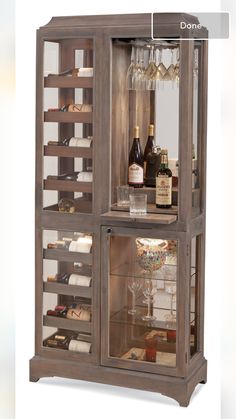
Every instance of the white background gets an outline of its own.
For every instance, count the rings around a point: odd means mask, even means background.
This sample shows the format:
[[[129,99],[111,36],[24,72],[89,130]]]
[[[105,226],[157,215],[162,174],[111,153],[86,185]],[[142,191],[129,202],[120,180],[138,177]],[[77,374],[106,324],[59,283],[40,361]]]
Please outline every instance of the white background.
[[[205,355],[208,360],[208,385],[198,387],[187,409],[178,407],[176,402],[161,395],[110,386],[70,380],[56,379],[42,379],[37,384],[28,382],[29,368],[29,360],[34,354],[34,164],[35,138],[35,33],[37,28],[47,23],[52,16],[119,13],[165,12],[220,11],[220,2],[216,0],[212,6],[204,0],[190,2],[186,0],[162,2],[137,0],[133,2],[122,0],[115,2],[72,1],[65,2],[53,0],[34,2],[22,0],[17,2],[16,15],[16,92],[17,96],[16,111],[15,140],[11,142],[7,152],[11,160],[10,167],[7,158],[3,158],[3,173],[11,173],[4,184],[9,189],[15,187],[10,207],[14,223],[6,222],[2,230],[9,239],[9,248],[13,251],[8,260],[5,279],[12,272],[8,278],[16,287],[16,419],[63,417],[73,416],[90,418],[98,416],[117,418],[123,417],[142,418],[149,416],[184,418],[210,417],[216,419],[220,418],[220,383],[221,379],[220,360],[221,315],[227,321],[228,329],[224,322],[222,328],[224,335],[222,350],[225,361],[231,360],[233,341],[229,339],[232,325],[229,321],[228,300],[233,289],[227,280],[230,276],[235,280],[235,273],[225,265],[223,270],[223,250],[227,244],[227,256],[233,262],[233,247],[229,245],[228,235],[223,234],[222,218],[224,214],[228,221],[232,212],[223,211],[222,201],[230,197],[227,202],[232,208],[235,201],[233,185],[223,183],[223,160],[225,153],[229,153],[227,159],[230,163],[228,169],[229,177],[233,176],[234,156],[230,141],[229,120],[233,104],[229,106],[227,101],[235,84],[233,75],[231,89],[227,84],[228,74],[232,75],[226,61],[226,69],[225,73],[223,50],[227,61],[232,52],[229,41],[210,41],[209,50],[209,101],[208,124],[208,188],[206,268],[206,314]],[[229,400],[230,386],[224,385],[223,390],[224,402],[222,418],[227,419],[235,417]],[[224,120],[221,117],[221,79],[225,85],[223,97]],[[227,364],[222,373],[226,383],[230,376]],[[7,133],[13,129],[13,121],[8,119]],[[7,303],[12,303],[12,291],[8,294]],[[225,4],[222,10],[227,10],[229,5]],[[222,138],[222,128],[224,133],[224,148]],[[9,419],[6,413],[2,419]],[[222,282],[226,285],[223,293]]]

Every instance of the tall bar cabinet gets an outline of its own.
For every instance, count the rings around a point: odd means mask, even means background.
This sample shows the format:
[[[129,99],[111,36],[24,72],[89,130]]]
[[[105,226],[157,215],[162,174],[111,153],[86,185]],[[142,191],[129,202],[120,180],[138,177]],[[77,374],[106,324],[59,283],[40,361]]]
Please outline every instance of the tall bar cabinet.
[[[181,30],[179,22],[198,23],[197,17],[185,14],[156,14],[156,26],[159,39],[154,41],[151,36],[151,14],[97,16],[55,17],[37,31],[36,138],[36,242],[35,355],[30,361],[30,381],[37,381],[43,377],[59,376],[157,392],[177,400],[181,406],[187,406],[197,383],[206,383],[207,363],[204,357],[204,274],[205,240],[207,88],[207,40],[201,40],[194,29],[190,29]],[[155,203],[155,188],[143,188],[138,192],[147,194],[147,215],[139,216],[130,215],[129,208],[122,208],[117,205],[116,187],[127,184],[128,157],[132,139],[133,126],[139,125],[144,148],[149,123],[154,123],[156,128],[156,142],[169,151],[169,158],[178,161],[178,181],[172,192],[173,206],[168,209],[157,209]],[[164,77],[157,89],[127,89],[126,78],[134,50],[142,51],[147,66],[150,47],[155,49],[159,62],[166,60],[165,68],[179,70],[175,81]],[[159,242],[160,268],[148,269],[145,258]],[[72,199],[75,204],[74,213],[59,211],[58,203],[62,198]],[[67,138],[87,138],[80,146],[57,145],[49,140],[61,142]],[[144,282],[151,284],[150,308],[151,314],[149,321],[144,317],[147,310],[147,295],[142,292]],[[83,282],[50,281],[47,277],[65,274],[78,278]],[[71,316],[51,316],[49,309],[71,307]],[[83,173],[83,177],[69,180],[60,175],[74,172]],[[87,238],[92,245],[86,251],[76,243]],[[86,319],[75,315],[78,307],[90,314]],[[78,348],[67,346],[72,339],[80,343]],[[131,314],[132,295],[135,299],[136,313]],[[69,242],[69,246],[49,246],[53,243]],[[67,69],[84,69],[76,75]],[[59,338],[59,345],[49,345]],[[207,36],[207,30],[203,29],[201,35]]]

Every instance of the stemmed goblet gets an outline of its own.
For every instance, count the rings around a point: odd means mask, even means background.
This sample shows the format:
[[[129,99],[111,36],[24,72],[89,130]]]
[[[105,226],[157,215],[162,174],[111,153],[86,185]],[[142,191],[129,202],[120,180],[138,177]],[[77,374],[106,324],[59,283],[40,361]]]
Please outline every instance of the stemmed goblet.
[[[153,285],[153,281],[150,277],[154,271],[156,271],[164,265],[166,256],[165,253],[166,253],[167,241],[155,239],[143,238],[136,238],[137,254],[137,260],[140,266],[144,272],[149,274],[149,278],[144,279],[142,290],[147,302],[148,306],[148,311],[147,315],[141,318],[148,321],[155,319],[155,316],[151,316],[151,304],[153,297],[157,291],[157,287]]]
[[[145,297],[147,301],[148,309],[147,314],[143,316],[142,315],[142,320],[148,321],[155,320],[156,318],[155,316],[151,315],[151,305],[153,298],[154,295],[156,294],[157,290],[156,286],[153,285],[153,281],[150,279],[145,279],[143,285],[142,290]]]
[[[135,305],[136,303],[136,296],[137,292],[141,289],[142,283],[141,279],[139,278],[131,277],[129,278],[128,279],[128,288],[132,294],[132,308],[128,310],[128,313],[132,315],[135,315],[137,310],[136,309]]]
[[[127,71],[126,80],[126,85],[128,90],[133,90],[134,88],[134,84],[135,66],[135,50],[133,46],[132,47],[131,58],[131,62]]]

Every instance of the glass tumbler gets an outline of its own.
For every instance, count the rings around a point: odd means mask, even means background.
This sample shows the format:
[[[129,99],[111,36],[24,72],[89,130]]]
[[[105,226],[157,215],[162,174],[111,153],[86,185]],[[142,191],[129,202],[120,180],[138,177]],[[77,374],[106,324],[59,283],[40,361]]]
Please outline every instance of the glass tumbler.
[[[147,213],[147,195],[145,194],[131,194],[129,195],[130,203],[130,215],[146,215]]]

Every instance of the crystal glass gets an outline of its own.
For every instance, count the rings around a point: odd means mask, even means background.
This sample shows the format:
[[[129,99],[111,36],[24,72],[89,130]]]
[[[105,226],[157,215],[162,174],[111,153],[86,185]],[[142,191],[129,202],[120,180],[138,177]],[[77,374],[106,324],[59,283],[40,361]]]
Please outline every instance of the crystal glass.
[[[147,91],[148,90],[155,90],[155,76],[157,69],[154,58],[154,48],[155,47],[151,46],[149,60],[149,62],[144,74],[145,82]]]
[[[135,68],[134,85],[135,89],[140,90],[144,90],[145,88],[145,75],[144,56],[144,49],[142,48],[137,48],[137,63]]]
[[[165,284],[165,291],[169,294],[171,295],[171,307],[170,314],[166,315],[165,318],[167,322],[171,323],[176,322],[176,314],[175,314],[173,306],[176,299],[176,281],[166,281]]]
[[[127,71],[126,80],[126,85],[127,89],[131,90],[134,89],[134,77],[136,69],[135,66],[135,52],[134,47],[132,47],[131,58],[131,62]]]
[[[141,289],[142,283],[141,279],[140,278],[130,277],[132,278],[128,278],[128,288],[132,294],[132,308],[128,310],[128,313],[132,315],[136,314],[136,306],[135,308],[136,300],[136,296],[137,292]]]
[[[127,185],[117,186],[117,206],[122,207],[129,207],[130,203],[130,201],[129,196],[131,192],[135,189]]]
[[[157,290],[156,286],[153,285],[153,281],[150,279],[145,279],[143,283],[142,290],[145,297],[147,301],[148,309],[147,314],[141,318],[143,319],[141,320],[148,321],[155,320],[156,318],[155,316],[151,315],[151,305],[153,298],[154,295],[156,294]]]
[[[129,195],[130,203],[130,215],[146,215],[147,213],[147,195],[145,194],[131,194]]]

